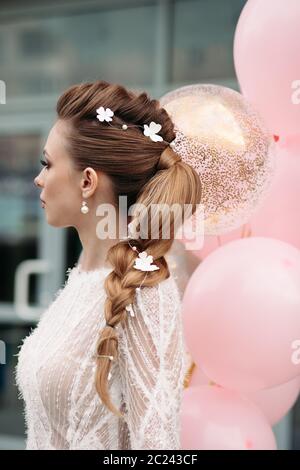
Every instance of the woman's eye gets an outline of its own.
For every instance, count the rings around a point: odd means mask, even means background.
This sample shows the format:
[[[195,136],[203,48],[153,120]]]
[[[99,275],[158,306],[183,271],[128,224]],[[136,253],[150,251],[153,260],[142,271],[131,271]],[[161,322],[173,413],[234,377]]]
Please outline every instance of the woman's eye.
[[[40,162],[44,167],[49,168],[49,167],[48,163],[44,160],[41,159]]]

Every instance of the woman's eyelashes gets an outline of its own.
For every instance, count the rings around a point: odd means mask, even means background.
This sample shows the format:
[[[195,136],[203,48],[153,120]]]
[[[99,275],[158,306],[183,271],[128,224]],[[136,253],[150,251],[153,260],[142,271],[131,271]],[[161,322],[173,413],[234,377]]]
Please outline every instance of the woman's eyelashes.
[[[41,159],[40,162],[44,167],[48,169],[49,167],[48,161],[47,163],[45,160]]]

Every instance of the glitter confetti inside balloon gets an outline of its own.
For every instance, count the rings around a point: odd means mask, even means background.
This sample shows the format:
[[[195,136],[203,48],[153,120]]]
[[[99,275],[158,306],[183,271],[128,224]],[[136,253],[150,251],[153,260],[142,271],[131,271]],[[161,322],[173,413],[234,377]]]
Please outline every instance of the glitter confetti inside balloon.
[[[204,207],[204,235],[217,235],[226,233],[243,225],[255,210],[270,186],[275,168],[275,142],[261,118],[241,94],[226,87],[208,84],[197,84],[182,87],[165,94],[160,100],[160,104],[168,113],[174,122],[176,135],[174,150],[181,156],[184,161],[194,167],[200,176],[202,187],[202,203]]]

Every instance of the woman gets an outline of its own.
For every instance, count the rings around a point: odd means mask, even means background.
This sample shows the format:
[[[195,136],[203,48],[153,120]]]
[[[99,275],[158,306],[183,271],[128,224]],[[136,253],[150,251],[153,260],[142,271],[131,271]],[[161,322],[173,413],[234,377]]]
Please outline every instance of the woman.
[[[47,222],[54,227],[76,227],[83,249],[80,263],[69,269],[67,280],[39,321],[37,327],[26,337],[20,350],[16,374],[20,395],[24,399],[27,434],[26,449],[180,449],[180,413],[184,376],[188,364],[181,320],[181,298],[164,256],[173,244],[175,218],[171,217],[171,237],[162,237],[162,221],[159,217],[159,237],[143,236],[144,222],[148,220],[150,208],[157,204],[191,204],[194,212],[201,196],[200,180],[196,172],[181,160],[169,144],[175,139],[174,126],[166,111],[159,107],[158,100],[151,100],[146,93],[136,94],[117,84],[98,81],[73,86],[62,94],[57,103],[57,119],[49,134],[44,151],[43,169],[34,181],[40,189]],[[147,209],[146,216],[138,218],[121,210],[120,197],[126,198],[127,208],[136,203]],[[116,209],[117,217],[111,212],[105,224],[98,220],[106,207]],[[121,226],[126,228],[130,219],[129,235],[120,236]],[[141,232],[131,226],[137,219],[140,224]],[[108,226],[108,238],[103,237],[104,226]]]

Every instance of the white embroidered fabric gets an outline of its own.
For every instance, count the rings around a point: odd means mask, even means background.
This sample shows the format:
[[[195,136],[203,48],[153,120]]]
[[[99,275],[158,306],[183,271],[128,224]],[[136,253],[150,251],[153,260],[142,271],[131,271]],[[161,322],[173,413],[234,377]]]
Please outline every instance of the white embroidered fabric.
[[[43,313],[36,326],[24,340],[20,348],[15,374],[20,399],[24,399],[24,414],[26,429],[26,449],[67,449],[113,450],[138,449],[181,449],[180,438],[180,411],[184,388],[184,378],[190,363],[183,335],[181,296],[173,275],[153,287],[143,287],[137,292],[133,306],[135,317],[129,314],[124,325],[118,324],[119,348],[117,358],[111,362],[111,378],[108,386],[112,402],[125,413],[125,419],[118,418],[103,405],[94,384],[96,346],[99,332],[105,325],[104,310],[105,292],[103,283],[110,270],[106,268],[85,272],[78,265],[68,270],[68,277],[63,287],[58,290],[52,303]]]

